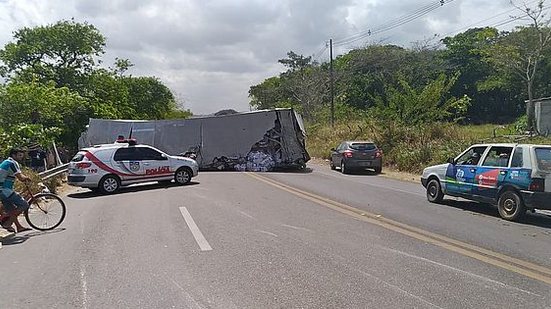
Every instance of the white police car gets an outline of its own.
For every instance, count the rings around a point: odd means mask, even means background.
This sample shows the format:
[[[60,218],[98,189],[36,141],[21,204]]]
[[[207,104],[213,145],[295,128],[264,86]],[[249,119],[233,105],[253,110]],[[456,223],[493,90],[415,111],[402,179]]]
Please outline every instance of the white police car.
[[[75,155],[69,164],[68,171],[68,181],[70,185],[98,190],[103,193],[108,194],[114,193],[119,190],[121,186],[152,181],[168,182],[172,180],[181,185],[189,183],[193,177],[198,176],[198,164],[194,159],[169,155],[151,146],[138,144],[133,140],[123,140],[110,144],[104,144],[82,149]]]

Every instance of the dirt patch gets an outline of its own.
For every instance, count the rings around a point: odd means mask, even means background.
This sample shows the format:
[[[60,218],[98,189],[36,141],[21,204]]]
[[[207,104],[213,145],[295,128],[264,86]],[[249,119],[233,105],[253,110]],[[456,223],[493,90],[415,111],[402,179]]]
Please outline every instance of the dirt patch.
[[[393,170],[392,168],[387,167],[383,167],[383,170],[380,176],[388,178],[395,179],[403,181],[407,181],[415,183],[420,183],[420,179],[421,175],[410,173]],[[329,166],[329,160],[325,159],[317,158],[310,158],[312,159],[307,163],[320,166]]]

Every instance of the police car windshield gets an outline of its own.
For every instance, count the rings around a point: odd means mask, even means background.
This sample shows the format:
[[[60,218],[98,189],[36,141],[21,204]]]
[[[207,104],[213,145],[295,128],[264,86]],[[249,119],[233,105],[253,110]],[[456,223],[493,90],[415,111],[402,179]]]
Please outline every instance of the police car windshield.
[[[548,147],[544,148],[536,148],[535,150],[538,167],[538,169],[544,171],[551,172],[551,147]]]

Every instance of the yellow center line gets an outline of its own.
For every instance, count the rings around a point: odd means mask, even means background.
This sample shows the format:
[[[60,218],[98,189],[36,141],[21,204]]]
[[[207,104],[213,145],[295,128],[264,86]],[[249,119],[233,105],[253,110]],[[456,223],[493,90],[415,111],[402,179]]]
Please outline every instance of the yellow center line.
[[[473,258],[491,265],[499,267],[551,285],[551,269],[546,267],[512,257],[460,241],[427,231],[383,217],[374,213],[356,208],[312,193],[298,189],[282,183],[254,173],[245,173],[258,180],[302,198],[355,218],[361,221],[372,223],[387,229],[440,247],[460,254],[469,257]]]

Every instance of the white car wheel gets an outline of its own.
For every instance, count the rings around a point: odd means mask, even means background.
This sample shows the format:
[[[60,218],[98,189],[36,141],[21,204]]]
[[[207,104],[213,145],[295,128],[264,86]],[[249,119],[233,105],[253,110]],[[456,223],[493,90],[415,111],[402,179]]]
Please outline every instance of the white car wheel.
[[[99,184],[99,188],[101,192],[106,194],[110,194],[114,193],[119,190],[120,186],[120,182],[118,178],[115,176],[111,175],[107,175],[101,179]]]
[[[175,174],[175,182],[178,184],[183,185],[188,183],[191,181],[192,175],[191,171],[187,168],[181,168],[177,170]]]

